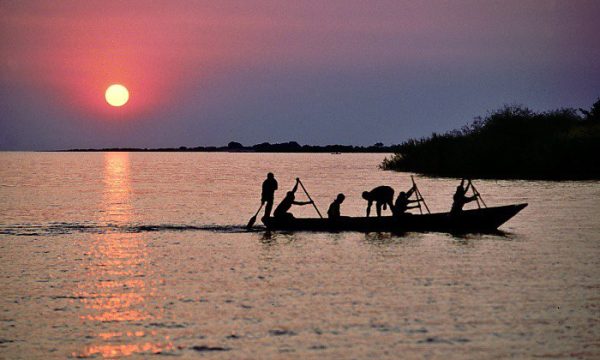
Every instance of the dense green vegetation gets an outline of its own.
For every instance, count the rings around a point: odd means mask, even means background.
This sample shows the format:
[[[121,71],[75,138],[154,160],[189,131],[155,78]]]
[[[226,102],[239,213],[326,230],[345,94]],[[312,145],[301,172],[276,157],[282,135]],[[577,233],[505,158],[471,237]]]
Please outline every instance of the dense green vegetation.
[[[441,135],[437,134],[419,140],[411,139],[401,144],[393,156],[384,160],[380,167],[387,170],[410,171],[436,176],[527,179],[600,179],[600,98],[590,110],[565,108],[541,113],[536,113],[523,106],[507,106],[490,114],[484,118],[476,118],[474,122],[460,130],[455,130]]]

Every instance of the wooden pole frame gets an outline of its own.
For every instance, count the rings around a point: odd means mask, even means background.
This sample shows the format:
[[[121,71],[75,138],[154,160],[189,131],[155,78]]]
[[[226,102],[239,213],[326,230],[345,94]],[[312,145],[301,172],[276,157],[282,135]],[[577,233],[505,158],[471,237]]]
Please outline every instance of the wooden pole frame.
[[[303,190],[307,196],[308,198],[311,202],[313,206],[317,212],[321,219],[323,219],[323,217],[320,212],[316,205],[305,188],[303,184],[300,180],[301,179],[297,178],[298,182],[301,186]]]
[[[423,212],[421,206],[421,202],[423,202],[423,204],[425,207],[428,213],[431,214],[430,210],[426,203],[424,198],[423,198],[421,193],[416,184],[414,180],[414,178],[411,174],[411,178],[413,185],[413,186],[415,189],[415,193],[418,203],[419,209],[421,214],[423,214]]]

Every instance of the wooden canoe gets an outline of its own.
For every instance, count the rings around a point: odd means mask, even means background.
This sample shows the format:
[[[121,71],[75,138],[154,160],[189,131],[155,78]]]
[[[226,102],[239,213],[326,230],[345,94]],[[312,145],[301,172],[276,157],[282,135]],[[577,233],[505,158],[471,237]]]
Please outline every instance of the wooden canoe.
[[[276,218],[272,217],[264,221],[266,227],[270,230],[331,232],[347,231],[370,232],[388,232],[399,233],[416,231],[429,232],[472,233],[481,233],[497,231],[498,227],[510,219],[528,205],[526,203],[512,205],[465,210],[457,214],[446,213],[416,214],[407,213],[399,216],[365,217],[351,217],[343,216],[336,220],[316,218]]]

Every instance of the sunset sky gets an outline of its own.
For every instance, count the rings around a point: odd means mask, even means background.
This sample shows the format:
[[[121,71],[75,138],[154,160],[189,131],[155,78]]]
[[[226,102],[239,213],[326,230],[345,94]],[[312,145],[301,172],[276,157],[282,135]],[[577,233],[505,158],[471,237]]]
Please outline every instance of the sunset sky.
[[[600,1],[505,0],[501,1],[286,1],[276,0],[254,1],[5,1],[0,2],[0,150],[28,150],[103,147],[162,147],[222,145],[232,140],[248,145],[263,142],[297,141],[303,144],[390,144],[458,127],[505,104],[525,104],[538,111],[562,107],[589,107],[600,95]],[[129,102],[120,107],[110,107],[105,100],[105,89],[115,82],[126,86],[130,94]]]

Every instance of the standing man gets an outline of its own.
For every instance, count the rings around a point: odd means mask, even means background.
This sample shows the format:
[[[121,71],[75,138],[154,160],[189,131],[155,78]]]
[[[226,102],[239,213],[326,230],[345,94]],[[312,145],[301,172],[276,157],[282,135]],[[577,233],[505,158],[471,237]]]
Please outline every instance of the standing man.
[[[262,185],[262,189],[261,200],[262,204],[266,203],[264,219],[268,219],[270,216],[274,201],[274,193],[278,188],[278,184],[274,177],[273,173],[269,172],[267,175],[267,179],[265,179]]]
[[[366,211],[367,218],[369,217],[372,204],[374,201],[376,204],[377,217],[381,217],[381,207],[385,210],[388,205],[392,210],[393,206],[393,199],[394,191],[392,187],[386,186],[380,186],[375,188],[370,191],[366,191],[362,193],[362,198],[368,201],[368,205]]]

